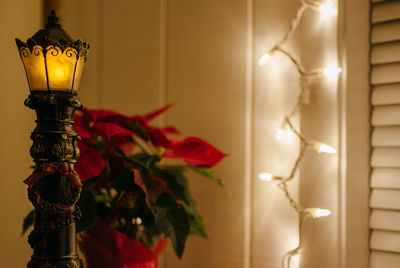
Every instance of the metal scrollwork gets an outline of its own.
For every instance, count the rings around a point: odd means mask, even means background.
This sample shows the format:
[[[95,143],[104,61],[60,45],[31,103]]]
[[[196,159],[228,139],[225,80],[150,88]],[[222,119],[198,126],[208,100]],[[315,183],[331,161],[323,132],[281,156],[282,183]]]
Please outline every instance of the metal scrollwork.
[[[32,51],[32,55],[33,54],[36,56],[40,56],[42,54],[43,56],[43,48],[39,46],[35,46]]]
[[[28,56],[30,53],[29,49],[26,47],[21,47],[20,49],[20,53],[21,57],[28,57]]]
[[[60,47],[52,45],[51,45],[47,47],[46,46],[47,56],[49,53],[53,56],[58,56],[61,51],[62,54],[62,51]]]
[[[73,56],[77,57],[78,53],[76,49],[71,47],[69,47],[65,49],[64,53],[67,57],[72,58]]]
[[[46,135],[33,133],[31,137],[33,144],[31,148],[31,155],[34,159],[38,159],[41,161],[52,161],[53,159],[57,159],[61,161],[68,161],[75,162],[79,155],[76,152],[75,142],[76,136],[68,136],[68,134],[50,134]]]

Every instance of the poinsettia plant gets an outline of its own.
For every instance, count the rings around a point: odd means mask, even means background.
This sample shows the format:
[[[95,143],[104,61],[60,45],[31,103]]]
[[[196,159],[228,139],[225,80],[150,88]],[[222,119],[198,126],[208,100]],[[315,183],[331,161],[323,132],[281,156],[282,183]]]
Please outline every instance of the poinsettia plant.
[[[95,110],[85,109],[74,117],[76,131],[82,139],[78,144],[80,151],[80,157],[74,166],[83,183],[83,190],[78,205],[82,212],[82,218],[77,224],[77,233],[87,230],[99,219],[115,230],[141,243],[148,248],[153,248],[158,242],[169,238],[178,257],[182,256],[188,235],[193,234],[206,237],[203,221],[189,190],[187,175],[189,169],[222,186],[221,180],[214,177],[212,168],[222,160],[226,155],[209,143],[197,137],[189,137],[182,139],[171,138],[178,136],[179,132],[173,126],[163,127],[155,127],[149,122],[169,109],[173,105],[169,105],[161,109],[146,115],[127,116],[110,110]],[[33,221],[33,211],[24,220],[24,233]],[[166,161],[166,159],[182,159],[178,161]]]

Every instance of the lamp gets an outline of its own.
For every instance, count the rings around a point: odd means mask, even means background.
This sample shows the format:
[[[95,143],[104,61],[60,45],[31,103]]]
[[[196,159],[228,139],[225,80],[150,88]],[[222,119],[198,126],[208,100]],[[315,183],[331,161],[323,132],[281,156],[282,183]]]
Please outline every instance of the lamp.
[[[17,46],[24,66],[31,95],[25,100],[25,105],[35,110],[37,115],[36,126],[31,135],[33,142],[30,153],[35,163],[34,172],[24,181],[28,186],[28,196],[35,208],[34,228],[30,235],[28,240],[34,252],[27,268],[40,268],[44,267],[55,268],[79,268],[84,266],[77,254],[76,245],[75,224],[81,216],[79,208],[75,205],[79,199],[82,185],[78,175],[74,170],[74,164],[79,156],[79,151],[77,144],[79,137],[73,127],[73,116],[75,111],[83,108],[77,96],[77,92],[82,71],[85,63],[89,45],[79,40],[75,42],[70,37],[62,28],[54,11],[52,10],[45,28],[40,30],[25,42],[16,39]]]

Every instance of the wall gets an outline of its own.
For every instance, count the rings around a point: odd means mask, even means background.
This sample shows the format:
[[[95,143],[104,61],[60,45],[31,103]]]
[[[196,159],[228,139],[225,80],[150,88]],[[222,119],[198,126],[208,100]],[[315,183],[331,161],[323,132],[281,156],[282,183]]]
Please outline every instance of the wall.
[[[341,0],[340,17],[338,44],[339,52],[339,61],[344,70],[340,81],[339,92],[340,156],[339,160],[340,170],[339,180],[340,210],[339,222],[340,234],[338,246],[342,256],[342,267],[352,267],[359,268],[368,267],[369,249],[369,196],[370,146],[370,125],[369,54],[369,10],[370,6],[369,1],[360,0],[350,1]]]
[[[24,40],[35,32],[40,24],[41,9],[40,1],[33,1],[29,0],[21,1],[1,0],[0,5],[0,49],[2,57],[0,65],[0,78],[1,84],[0,97],[3,101],[0,107],[0,120],[2,127],[0,134],[0,169],[2,174],[0,181],[0,264],[5,267],[24,267],[30,258],[31,250],[27,242],[27,235],[21,237],[23,217],[30,211],[31,206],[27,198],[26,187],[22,182],[31,172],[30,167],[32,163],[29,153],[30,141],[29,136],[34,126],[34,112],[25,107],[23,103],[29,92],[24,70],[14,39],[17,37]]]
[[[183,259],[179,262],[169,247],[163,257],[161,267],[190,267],[275,268],[280,266],[282,254],[297,246],[297,217],[276,185],[262,182],[256,179],[258,172],[285,173],[292,164],[298,145],[295,138],[283,144],[275,141],[275,134],[286,112],[293,104],[298,84],[297,72],[283,55],[276,55],[266,66],[258,67],[256,63],[259,56],[278,41],[287,30],[300,2],[293,0],[242,0],[238,1],[188,0],[71,0],[63,2],[63,25],[72,36],[90,42],[91,49],[80,87],[80,98],[87,107],[100,107],[117,110],[129,114],[145,113],[171,102],[176,102],[175,107],[156,123],[161,124],[174,124],[185,134],[203,137],[231,155],[215,171],[225,182],[225,189],[220,189],[194,174],[191,182],[191,188],[205,219],[209,240],[190,237]],[[356,181],[345,179],[362,173],[346,173],[343,177],[338,171],[342,160],[351,159],[350,167],[354,167],[358,155],[342,155],[348,152],[353,153],[363,146],[362,141],[350,150],[341,139],[353,141],[355,135],[344,138],[351,129],[356,118],[344,123],[341,118],[351,117],[351,101],[343,114],[341,105],[349,98],[358,100],[361,106],[366,100],[354,97],[347,88],[357,84],[355,79],[352,84],[343,83],[342,91],[337,92],[337,84],[319,80],[313,85],[310,105],[306,107],[297,121],[306,134],[341,148],[341,158],[308,154],[299,178],[290,183],[290,189],[296,198],[308,205],[326,207],[333,211],[332,217],[315,221],[305,228],[305,250],[301,267],[366,267],[341,263],[344,249],[353,240],[343,236],[344,231],[355,230],[347,227],[355,222],[351,212],[364,202],[362,193],[356,205],[347,207],[342,195],[347,193],[342,184],[349,182],[349,187],[356,187]],[[0,109],[4,109],[3,118],[15,133],[2,133],[5,149],[11,141],[13,150],[1,155],[6,172],[0,188],[2,200],[13,201],[13,207],[1,206],[9,217],[0,217],[0,226],[14,226],[0,233],[0,241],[6,241],[11,246],[0,252],[0,263],[21,268],[29,257],[29,249],[24,239],[18,239],[21,219],[29,208],[24,185],[15,182],[15,178],[23,179],[29,172],[29,133],[33,126],[33,113],[23,108],[22,102],[27,93],[23,70],[11,37],[18,36],[25,39],[38,29],[40,16],[40,1],[0,1],[0,36],[10,36],[10,44],[3,43],[7,65],[0,65],[4,88],[22,88],[14,94],[7,94],[8,100]],[[314,11],[307,11],[298,33],[288,45],[289,49],[310,68],[335,60],[336,24],[332,22],[327,28],[313,24]],[[348,22],[347,31],[357,32],[356,24]],[[9,264],[16,258],[16,251],[21,265]],[[353,58],[352,63],[359,61],[363,56],[361,51],[358,58]],[[327,167],[316,174],[316,166]],[[354,76],[355,67],[351,66],[349,73]],[[9,74],[10,66],[19,71]],[[355,10],[356,6],[347,6],[346,10]],[[318,57],[304,57],[315,52]],[[9,119],[10,108],[15,118]],[[319,85],[323,87],[322,93],[317,91]],[[361,231],[355,238],[364,237]],[[18,13],[18,23],[13,22]],[[348,216],[352,222],[345,222]]]

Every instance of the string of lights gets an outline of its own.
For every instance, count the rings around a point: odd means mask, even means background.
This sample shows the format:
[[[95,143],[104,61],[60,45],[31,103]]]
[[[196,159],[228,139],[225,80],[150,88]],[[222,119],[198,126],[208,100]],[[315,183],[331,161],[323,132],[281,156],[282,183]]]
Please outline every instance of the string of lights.
[[[300,147],[298,155],[287,177],[279,177],[267,172],[259,173],[258,178],[264,181],[276,181],[278,188],[282,190],[291,207],[298,213],[298,235],[299,239],[298,246],[285,254],[282,259],[282,268],[290,268],[291,261],[296,255],[298,258],[303,246],[302,235],[302,231],[303,225],[306,219],[324,217],[331,215],[331,211],[327,209],[315,208],[306,208],[293,198],[288,188],[288,182],[294,178],[299,168],[301,161],[305,157],[307,149],[311,148],[318,153],[335,154],[337,149],[322,142],[311,140],[303,136],[293,123],[293,117],[297,114],[301,107],[307,103],[308,89],[309,80],[318,77],[324,77],[334,79],[338,76],[342,69],[336,66],[328,66],[324,68],[309,70],[303,67],[302,63],[298,60],[289,52],[282,47],[293,35],[296,31],[300,23],[302,16],[307,9],[311,9],[319,12],[325,18],[329,18],[337,14],[337,9],[335,3],[329,0],[323,1],[299,0],[301,4],[296,13],[290,25],[289,29],[280,41],[268,51],[262,54],[258,61],[259,66],[265,65],[276,53],[280,53],[286,56],[293,64],[296,68],[299,74],[299,93],[296,103],[285,117],[275,137],[279,142],[287,134],[292,133],[297,137],[300,143]]]

